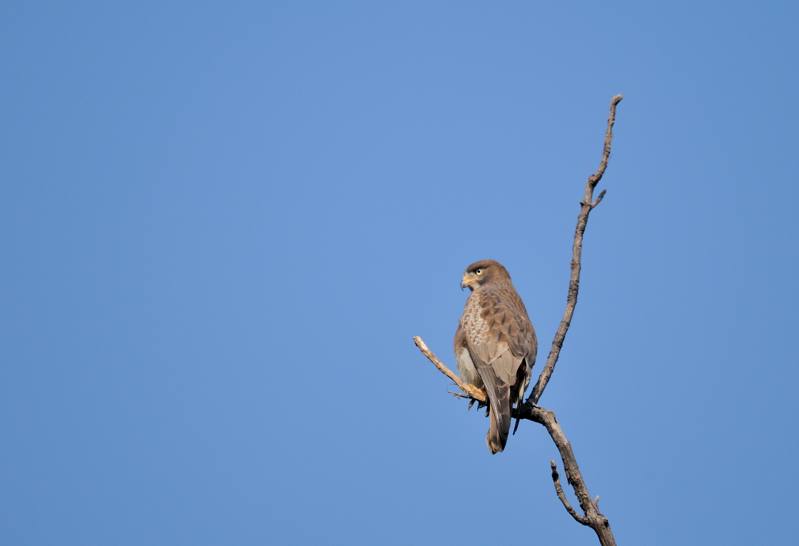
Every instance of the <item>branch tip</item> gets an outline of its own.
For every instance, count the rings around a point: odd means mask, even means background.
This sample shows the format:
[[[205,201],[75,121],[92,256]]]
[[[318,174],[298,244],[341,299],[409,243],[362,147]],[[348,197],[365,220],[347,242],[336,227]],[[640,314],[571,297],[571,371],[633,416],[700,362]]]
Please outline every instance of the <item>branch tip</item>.
[[[533,404],[537,404],[549,381],[559,358],[561,349],[572,320],[577,301],[581,268],[581,261],[583,238],[590,212],[595,207],[599,205],[607,191],[603,189],[594,200],[593,194],[595,188],[601,180],[607,167],[610,155],[616,112],[616,107],[624,97],[620,94],[614,96],[611,100],[600,163],[596,171],[588,177],[581,202],[581,210],[578,216],[573,242],[570,277],[566,306],[559,326],[554,337],[546,363],[527,401]]]
[[[464,382],[441,361],[438,358],[427,346],[420,336],[414,336],[413,340],[415,344],[419,349],[438,370],[446,376],[465,394],[462,398],[468,398],[484,403],[488,400],[485,391],[473,385]]]
[[[592,209],[598,206],[606,195],[607,191],[606,189],[603,189],[593,203],[590,205]]]
[[[575,520],[583,525],[590,526],[589,521],[586,516],[578,514],[574,508],[570,504],[567,499],[560,482],[556,464],[554,460],[550,460],[551,475],[556,492],[558,497],[567,511]]]

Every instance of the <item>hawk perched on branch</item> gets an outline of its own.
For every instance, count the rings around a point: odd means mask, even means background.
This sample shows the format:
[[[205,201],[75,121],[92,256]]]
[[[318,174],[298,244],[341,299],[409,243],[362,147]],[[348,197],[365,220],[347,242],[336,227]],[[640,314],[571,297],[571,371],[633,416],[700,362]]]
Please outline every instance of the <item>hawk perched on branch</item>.
[[[537,338],[522,301],[513,286],[509,273],[499,262],[492,260],[481,260],[468,266],[463,276],[461,286],[471,289],[453,341],[458,369],[464,381],[485,389],[489,400],[490,425],[486,439],[492,455],[504,449],[510,429],[512,405],[522,403],[525,390],[529,382],[537,351]]]

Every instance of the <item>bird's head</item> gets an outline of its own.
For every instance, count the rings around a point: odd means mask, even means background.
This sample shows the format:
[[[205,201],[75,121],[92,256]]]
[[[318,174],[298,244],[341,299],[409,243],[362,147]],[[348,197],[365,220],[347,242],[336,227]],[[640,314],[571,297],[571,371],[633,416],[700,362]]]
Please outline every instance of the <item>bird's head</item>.
[[[470,290],[474,290],[487,283],[499,280],[510,280],[510,276],[506,269],[498,261],[487,259],[475,262],[469,265],[464,272],[461,283],[461,289],[468,287]]]

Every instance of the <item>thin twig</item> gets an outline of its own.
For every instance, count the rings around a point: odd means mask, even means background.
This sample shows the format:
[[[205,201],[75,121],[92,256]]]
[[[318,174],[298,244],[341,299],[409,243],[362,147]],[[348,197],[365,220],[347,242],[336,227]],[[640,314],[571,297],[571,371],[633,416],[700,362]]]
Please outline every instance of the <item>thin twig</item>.
[[[568,483],[572,485],[587,525],[595,532],[602,546],[616,546],[615,538],[610,527],[608,519],[600,512],[597,504],[592,501],[588,488],[582,475],[573,450],[553,411],[537,406],[532,406],[525,404],[516,412],[516,416],[542,424],[547,430],[561,457]]]
[[[427,346],[420,336],[414,336],[413,340],[415,344],[420,350],[431,362],[434,366],[451,380],[459,388],[470,398],[483,403],[487,402],[487,397],[485,391],[473,385],[464,382],[441,361],[437,357]]]
[[[583,525],[589,525],[587,518],[577,513],[568,501],[560,483],[557,466],[554,460],[550,460],[551,475],[556,492],[564,507],[571,516],[577,521]]]
[[[606,169],[611,151],[611,146],[617,106],[622,99],[622,95],[617,95],[612,98],[610,105],[610,111],[604,140],[602,157],[598,168],[587,180],[575,231],[572,251],[571,270],[567,298],[567,302],[562,319],[554,337],[546,363],[533,390],[526,403],[533,405],[537,404],[552,375],[572,319],[576,305],[578,296],[581,267],[581,257],[583,237],[591,210],[601,202],[606,192],[602,191],[594,202],[593,191],[602,178]]]

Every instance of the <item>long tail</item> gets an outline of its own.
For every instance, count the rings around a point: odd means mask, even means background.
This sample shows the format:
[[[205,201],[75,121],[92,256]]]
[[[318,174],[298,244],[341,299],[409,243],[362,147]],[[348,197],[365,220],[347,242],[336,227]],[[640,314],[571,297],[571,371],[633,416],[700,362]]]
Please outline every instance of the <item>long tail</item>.
[[[489,416],[490,420],[489,428],[486,439],[489,449],[493,455],[504,450],[509,434],[511,422],[510,397],[510,388],[503,384],[498,384],[495,392],[495,396],[489,396],[490,404]]]

